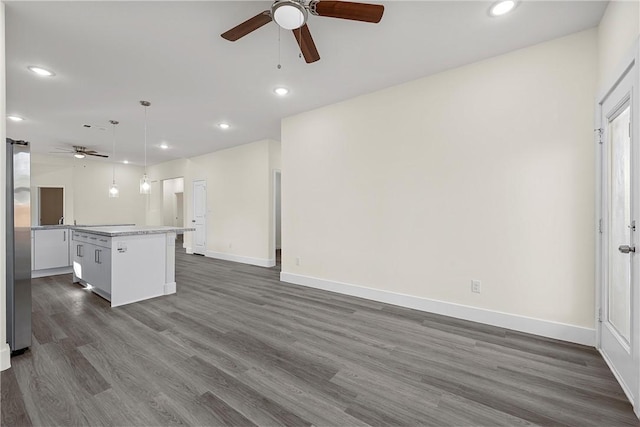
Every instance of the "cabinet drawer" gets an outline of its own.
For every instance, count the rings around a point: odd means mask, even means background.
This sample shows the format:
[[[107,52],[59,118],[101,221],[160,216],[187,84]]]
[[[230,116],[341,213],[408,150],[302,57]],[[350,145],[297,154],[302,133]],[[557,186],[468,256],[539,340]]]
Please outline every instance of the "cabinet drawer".
[[[78,242],[87,243],[105,248],[111,248],[111,237],[99,235],[89,233],[75,232],[74,230],[73,236],[73,240]]]
[[[75,231],[73,231],[72,234],[72,239],[75,241],[88,243],[89,241],[89,236],[88,234]]]
[[[102,236],[97,236],[97,240],[91,240],[92,243],[98,246],[105,248],[111,248],[111,239],[110,237]]]

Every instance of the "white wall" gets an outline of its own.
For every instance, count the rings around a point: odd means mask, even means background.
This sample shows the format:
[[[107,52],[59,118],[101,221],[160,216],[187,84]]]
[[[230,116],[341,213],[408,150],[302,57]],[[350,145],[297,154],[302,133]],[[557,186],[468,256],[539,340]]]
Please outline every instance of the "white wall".
[[[271,192],[269,174],[269,140],[264,140],[196,157],[190,159],[188,177],[185,181],[185,187],[190,189],[193,181],[203,179],[207,184],[207,254],[216,257],[266,264],[271,259],[269,239],[271,226],[269,209]],[[187,221],[192,218],[192,202],[191,191],[185,191],[185,203],[187,207]]]
[[[206,252],[208,256],[261,265],[270,265],[274,262],[272,253],[273,219],[273,193],[271,173],[273,168],[280,169],[280,142],[264,140],[187,159],[183,159],[152,166],[147,169],[151,180],[157,182],[182,176],[184,188],[183,198],[185,226],[189,226],[193,217],[192,185],[194,180],[205,180],[207,184],[207,247]],[[159,201],[152,200],[147,209],[147,223],[163,224],[163,208],[161,197]],[[188,250],[192,243],[192,232],[187,232],[184,237],[184,243]]]
[[[285,119],[282,124],[283,276],[302,284],[323,283],[339,288],[347,283],[381,291],[478,308],[484,313],[499,312],[585,329],[591,338],[594,325],[594,181],[593,118],[597,60],[595,29],[562,38]],[[470,293],[470,280],[482,280],[482,294]]]
[[[624,55],[629,53],[640,34],[640,0],[611,0],[598,27],[598,89],[604,90],[605,85],[611,85],[616,73],[620,72],[619,68]]]
[[[0,351],[0,371],[10,368],[10,349],[7,343],[6,334],[6,293],[6,244],[0,244],[0,314]],[[4,36],[5,28],[5,6],[3,2],[0,2],[0,33],[3,37],[0,37],[0,117],[6,117],[6,99],[5,66],[5,40]],[[3,195],[0,199],[0,235],[5,236],[6,230],[6,202],[3,191]],[[6,149],[3,147],[0,151],[0,165],[3,165],[2,173],[0,173],[0,189],[6,189],[6,179],[4,167],[6,163]],[[6,124],[5,120],[0,120],[0,139],[5,142],[6,134]]]
[[[139,225],[145,225],[145,196],[139,194],[139,181],[144,170],[139,166],[116,164],[116,180],[120,193],[119,198],[108,198],[108,190],[112,180],[113,165],[107,162],[95,161],[87,158],[80,159],[33,154],[31,172],[32,206],[36,206],[37,186],[61,186],[65,188],[65,224],[73,224],[74,220],[79,224],[106,224],[127,223]],[[33,209],[32,214],[32,224],[37,224],[37,210]]]

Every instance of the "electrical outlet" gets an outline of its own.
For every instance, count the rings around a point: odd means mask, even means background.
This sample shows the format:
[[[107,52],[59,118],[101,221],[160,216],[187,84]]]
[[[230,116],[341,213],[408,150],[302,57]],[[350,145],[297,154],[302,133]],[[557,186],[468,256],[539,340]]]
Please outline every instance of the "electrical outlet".
[[[301,262],[301,258],[300,257],[296,257],[296,265],[299,266]]]
[[[476,293],[481,293],[481,281],[477,280],[472,280],[471,283],[471,292]]]

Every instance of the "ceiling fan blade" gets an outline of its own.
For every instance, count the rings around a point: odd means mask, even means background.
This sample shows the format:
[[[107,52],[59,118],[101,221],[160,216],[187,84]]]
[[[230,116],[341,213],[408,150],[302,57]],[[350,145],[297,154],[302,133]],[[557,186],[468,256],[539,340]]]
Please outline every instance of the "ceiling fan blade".
[[[94,150],[80,150],[77,152],[80,152],[86,154],[95,154],[98,152]]]
[[[312,63],[318,61],[320,57],[308,27],[306,24],[301,27],[297,29],[292,30],[295,38],[299,45],[302,53],[305,59],[306,63]]]
[[[235,41],[260,28],[268,23],[272,21],[271,15],[269,10],[263,12],[227,31],[220,36],[225,39],[231,41]]]
[[[380,22],[384,12],[384,5],[378,5],[352,2],[334,1],[327,1],[321,0],[313,3],[315,12],[318,16],[329,17],[375,23]]]
[[[98,157],[106,158],[110,157],[107,155],[99,154],[95,152],[82,152],[82,154]]]

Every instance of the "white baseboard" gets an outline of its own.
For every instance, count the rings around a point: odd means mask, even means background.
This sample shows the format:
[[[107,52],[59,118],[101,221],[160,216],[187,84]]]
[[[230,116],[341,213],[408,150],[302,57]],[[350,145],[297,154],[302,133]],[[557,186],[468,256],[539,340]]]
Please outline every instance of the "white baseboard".
[[[73,272],[72,266],[67,266],[69,267],[64,267],[48,269],[38,270],[32,270],[31,278],[38,278],[58,275],[69,274]]]
[[[501,312],[459,304],[425,298],[328,280],[286,272],[282,272],[280,276],[281,281],[334,292],[399,306],[476,322],[565,341],[591,346],[595,346],[595,329],[588,328]]]
[[[10,360],[11,350],[10,352],[10,347],[7,343],[3,343],[1,344],[0,345],[0,371],[3,371],[10,368],[11,367]]]
[[[264,267],[271,267],[275,266],[275,259],[266,259],[260,258],[248,257],[225,253],[216,252],[212,251],[206,251],[205,256],[207,257],[224,260],[236,262]]]
[[[173,283],[168,283],[164,285],[164,294],[167,295],[176,293],[176,282],[171,282]]]
[[[193,254],[193,249],[190,247],[186,247],[185,245],[186,253],[189,254]]]

